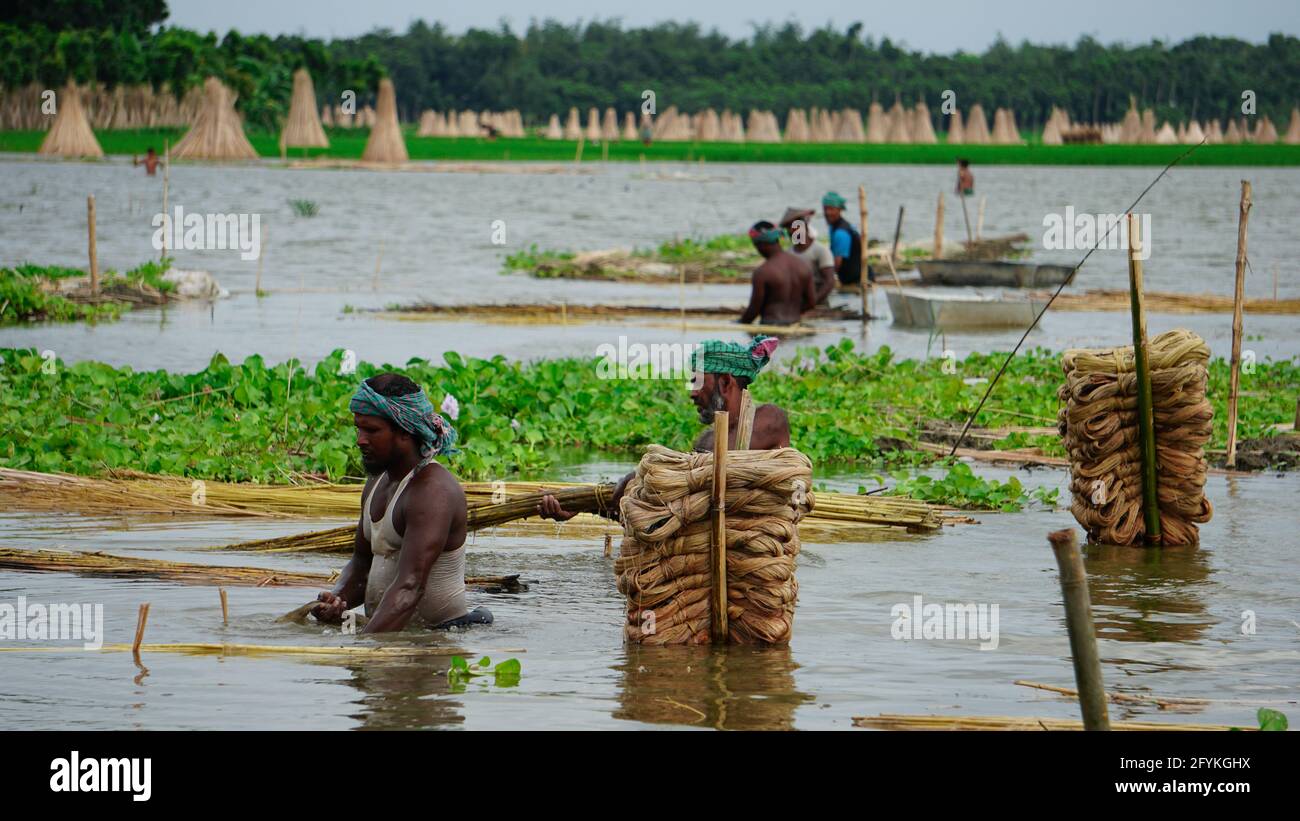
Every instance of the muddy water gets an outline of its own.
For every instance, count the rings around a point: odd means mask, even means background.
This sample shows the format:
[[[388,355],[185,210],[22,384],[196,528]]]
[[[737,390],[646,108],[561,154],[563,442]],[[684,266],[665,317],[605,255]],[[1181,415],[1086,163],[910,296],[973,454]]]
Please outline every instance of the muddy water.
[[[253,292],[258,265],[234,251],[175,251],[178,267],[209,269],[233,294],[219,303],[134,312],[118,323],[0,329],[0,346],[33,346],[71,360],[90,358],[134,367],[200,369],[217,350],[237,361],[256,352],[275,362],[294,356],[310,363],[336,348],[352,349],[363,360],[401,363],[414,355],[438,360],[446,350],[523,359],[561,355],[593,356],[598,346],[626,334],[632,342],[695,342],[702,335],[743,338],[737,331],[692,331],[630,323],[526,327],[446,322],[404,323],[344,310],[416,301],[675,304],[742,307],[748,294],[742,286],[659,286],[540,280],[498,273],[506,253],[529,247],[584,249],[654,245],[673,236],[709,236],[779,215],[787,205],[815,205],[827,188],[850,195],[859,183],[869,189],[872,237],[890,237],[899,205],[905,206],[904,239],[932,237],[935,197],[951,187],[951,170],[942,167],[729,165],[600,165],[560,174],[474,173],[293,170],[264,166],[225,168],[177,164],[171,173],[170,202],[194,213],[259,213],[267,232],[261,287],[272,294],[259,300]],[[1152,213],[1149,290],[1231,294],[1239,180],[1244,174],[1254,180],[1248,295],[1271,298],[1276,271],[1279,296],[1300,296],[1300,236],[1293,223],[1300,206],[1300,169],[1186,169],[1173,171],[1142,203]],[[126,269],[154,256],[151,220],[161,207],[161,183],[124,163],[49,163],[9,157],[0,160],[0,265],[25,261],[85,265],[85,195],[96,193],[100,266]],[[1041,262],[1075,263],[1082,251],[1042,249],[1044,215],[1073,206],[1077,213],[1120,213],[1158,172],[1150,168],[977,168],[978,192],[987,198],[984,235],[1028,232]],[[954,334],[932,341],[925,332],[892,329],[887,321],[873,322],[866,337],[857,322],[835,326],[804,344],[828,344],[847,334],[868,350],[887,344],[907,356],[1010,348],[1019,333]],[[1049,348],[1111,344],[1128,332],[1125,314],[1051,313],[1029,341]],[[1249,346],[1260,357],[1294,354],[1294,317],[1251,316]],[[1188,326],[1208,339],[1215,352],[1227,351],[1231,327],[1228,316],[1151,316],[1151,330]],[[1126,287],[1126,264],[1120,251],[1098,251],[1080,274],[1080,288]],[[945,234],[951,240],[965,235],[964,220],[955,198],[948,197]],[[312,199],[321,211],[313,218],[294,217],[289,199]],[[494,222],[500,219],[506,244],[493,245]],[[883,297],[872,312],[889,317]],[[837,301],[852,305],[857,297],[836,295]]]
[[[533,584],[526,594],[472,596],[495,612],[497,624],[448,636],[404,635],[395,640],[424,642],[466,655],[519,658],[524,674],[515,688],[474,681],[462,692],[448,691],[445,657],[398,663],[145,654],[145,677],[124,653],[4,653],[0,687],[0,728],[345,728],[378,727],[520,728],[653,726],[747,728],[846,728],[856,714],[911,713],[1076,717],[1075,704],[1011,683],[1019,678],[1072,687],[1072,673],[1055,566],[1044,535],[1073,521],[1067,512],[1038,509],[1018,515],[982,514],[980,524],[949,528],[937,535],[870,544],[805,544],[799,563],[800,596],[792,645],[786,649],[641,649],[621,642],[622,601],[598,541],[479,534],[468,547],[469,573],[520,573]],[[1213,478],[1208,489],[1217,510],[1198,551],[1093,550],[1087,558],[1106,686],[1123,692],[1208,698],[1211,706],[1171,712],[1139,705],[1113,709],[1112,716],[1249,725],[1261,704],[1295,714],[1300,670],[1293,546],[1279,536],[1279,513],[1300,491],[1298,477]],[[0,602],[103,602],[109,642],[130,642],[138,603],[151,601],[148,642],[225,642],[305,645],[365,642],[318,627],[273,624],[271,619],[310,598],[309,588],[230,588],[231,625],[222,627],[216,590],[151,580],[104,580],[58,574],[0,573]],[[11,515],[0,518],[0,546],[84,548],[173,560],[326,570],[342,565],[338,556],[271,556],[201,552],[202,545],[321,527],[329,523],[149,522]],[[892,638],[892,607],[922,602],[998,605],[998,647],[981,651],[979,640]],[[1044,470],[1019,475],[1029,485],[1065,486],[1063,472]],[[608,475],[616,464],[594,463],[568,471],[576,479]],[[855,488],[860,478],[844,474],[827,480],[833,488]],[[1245,611],[1254,611],[1254,633],[1243,634]]]

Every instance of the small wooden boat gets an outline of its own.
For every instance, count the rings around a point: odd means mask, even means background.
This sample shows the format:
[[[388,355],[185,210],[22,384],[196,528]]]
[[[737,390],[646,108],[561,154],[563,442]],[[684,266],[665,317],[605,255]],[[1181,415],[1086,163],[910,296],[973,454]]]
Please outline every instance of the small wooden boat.
[[[1042,310],[1047,300],[1034,298],[996,297],[935,292],[927,290],[884,288],[895,325],[922,328],[947,329],[959,328],[972,329],[1008,327],[1028,327]]]
[[[989,287],[1039,288],[1056,286],[1066,281],[1073,270],[1070,266],[996,261],[925,260],[917,263],[922,282],[928,285]]]

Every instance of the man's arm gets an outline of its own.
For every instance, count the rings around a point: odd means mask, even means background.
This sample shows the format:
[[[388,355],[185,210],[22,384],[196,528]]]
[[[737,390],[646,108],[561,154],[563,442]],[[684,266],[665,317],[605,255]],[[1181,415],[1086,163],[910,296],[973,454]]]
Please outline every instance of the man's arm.
[[[752,323],[761,313],[765,300],[765,280],[764,267],[760,267],[754,274],[752,278],[751,301],[738,321],[742,324]]]
[[[319,593],[318,600],[323,603],[312,612],[319,621],[327,623],[340,623],[343,612],[364,603],[365,590],[372,561],[371,547],[364,535],[362,524],[365,513],[364,508],[355,530],[353,554],[341,573],[338,581],[332,591]],[[369,491],[376,479],[368,479],[362,494],[363,505],[368,503]]]
[[[367,633],[389,632],[403,629],[415,613],[428,579],[429,572],[445,547],[453,519],[451,500],[437,490],[432,476],[412,482],[405,497],[404,513],[405,527],[395,579],[384,594],[374,614],[362,632]]]
[[[814,277],[810,266],[805,266],[808,270],[803,279],[802,288],[802,300],[801,313],[814,309],[818,303],[818,298],[814,281]]]
[[[832,230],[830,241],[830,246],[833,257],[835,267],[837,274],[841,269],[844,261],[851,252],[852,243],[848,232],[841,228]]]
[[[785,411],[775,404],[763,404],[756,409],[750,445],[751,449],[758,450],[776,449],[790,446],[790,432],[788,418]]]
[[[821,285],[819,290],[815,297],[815,304],[820,304],[834,290],[836,282],[835,267],[824,267],[820,269],[821,273]]]

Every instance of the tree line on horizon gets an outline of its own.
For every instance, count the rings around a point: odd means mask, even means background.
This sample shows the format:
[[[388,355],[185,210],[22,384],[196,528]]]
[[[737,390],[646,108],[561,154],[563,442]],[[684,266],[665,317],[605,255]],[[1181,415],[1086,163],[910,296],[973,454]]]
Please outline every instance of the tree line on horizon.
[[[1228,37],[1198,36],[1174,45],[1155,40],[1141,45],[1103,44],[1085,35],[1073,45],[1010,44],[1000,39],[982,53],[925,54],[873,35],[859,22],[837,31],[829,26],[806,31],[794,23],[757,26],[749,38],[734,39],[690,22],[627,29],[617,22],[563,23],[545,19],[516,34],[508,25],[453,34],[440,25],[416,21],[403,34],[382,28],[357,37],[326,41],[306,37],[204,33],[166,26],[166,0],[23,0],[0,12],[0,84],[9,89],[37,82],[54,88],[70,79],[109,85],[146,85],[180,94],[215,74],[237,94],[239,107],[249,124],[275,129],[286,116],[296,67],[310,70],[320,100],[337,102],[345,89],[354,90],[359,104],[371,101],[381,76],[393,79],[401,118],[414,122],[422,110],[519,110],[532,126],[574,107],[640,112],[645,90],[654,91],[657,110],[771,110],[783,120],[789,108],[866,109],[874,99],[887,107],[897,98],[909,105],[924,98],[938,131],[947,128],[942,105],[949,89],[963,112],[973,104],[1013,109],[1022,128],[1037,130],[1055,105],[1079,122],[1113,122],[1122,118],[1132,97],[1140,108],[1153,108],[1159,121],[1240,118],[1243,92],[1253,91],[1258,114],[1286,123],[1291,108],[1300,103],[1300,38],[1278,33],[1259,45]]]

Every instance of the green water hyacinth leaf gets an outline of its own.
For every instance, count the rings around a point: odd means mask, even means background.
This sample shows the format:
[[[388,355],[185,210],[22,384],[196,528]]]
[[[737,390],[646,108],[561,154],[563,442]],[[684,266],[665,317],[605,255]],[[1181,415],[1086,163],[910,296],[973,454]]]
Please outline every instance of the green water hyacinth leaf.
[[[1259,722],[1259,729],[1262,731],[1286,731],[1288,728],[1288,721],[1286,716],[1282,713],[1278,711],[1266,708],[1260,708],[1257,713],[1257,718]]]

